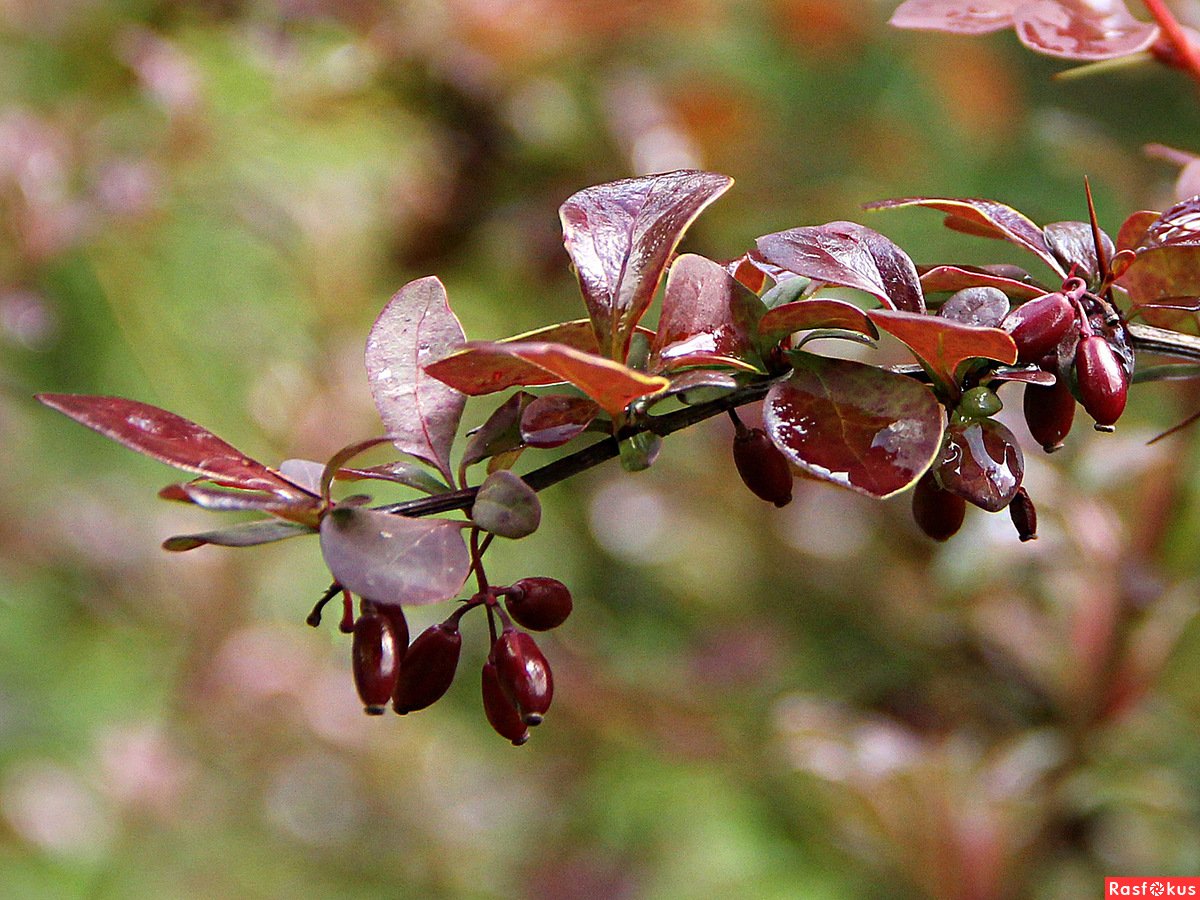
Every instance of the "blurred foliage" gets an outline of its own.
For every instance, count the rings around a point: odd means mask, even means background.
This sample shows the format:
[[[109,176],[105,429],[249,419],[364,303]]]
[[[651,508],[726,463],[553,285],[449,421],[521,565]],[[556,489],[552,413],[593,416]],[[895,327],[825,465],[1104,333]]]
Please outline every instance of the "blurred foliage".
[[[216,897],[689,898],[1096,896],[1104,874],[1193,874],[1200,869],[1200,705],[1196,611],[1199,458],[1188,433],[1148,449],[1143,442],[1200,402],[1187,384],[1143,386],[1115,437],[1079,430],[1052,461],[1028,451],[1027,483],[1041,510],[1041,540],[1019,545],[1006,518],[972,511],[963,534],[931,547],[909,522],[905,498],[878,504],[802,481],[793,506],[777,511],[746,493],[730,465],[731,430],[713,423],[672,438],[652,471],[629,477],[610,465],[546,493],[543,531],[488,555],[496,580],[551,574],[573,586],[577,613],[545,646],[559,678],[557,706],[526,748],[514,750],[487,729],[477,698],[483,636],[468,629],[462,672],[447,702],[410,718],[365,719],[352,690],[345,638],[302,621],[327,579],[313,543],[167,556],[158,541],[213,519],[153,500],[171,474],[34,405],[33,390],[126,394],[192,417],[262,459],[318,458],[378,430],[360,358],[368,323],[406,279],[439,273],[470,336],[496,338],[581,313],[554,211],[577,188],[635,173],[698,165],[735,176],[738,185],[693,228],[686,249],[728,259],[765,231],[861,216],[862,201],[917,193],[997,197],[1042,222],[1082,217],[1085,172],[1110,232],[1129,211],[1168,204],[1175,172],[1140,155],[1147,140],[1194,150],[1200,107],[1183,77],[1145,69],[1056,84],[1054,63],[1022,53],[1010,35],[973,40],[888,31],[889,2],[430,0],[0,0],[0,632],[0,881],[9,897]],[[931,213],[874,214],[869,221],[923,261],[1015,261],[1004,246],[942,231]]]

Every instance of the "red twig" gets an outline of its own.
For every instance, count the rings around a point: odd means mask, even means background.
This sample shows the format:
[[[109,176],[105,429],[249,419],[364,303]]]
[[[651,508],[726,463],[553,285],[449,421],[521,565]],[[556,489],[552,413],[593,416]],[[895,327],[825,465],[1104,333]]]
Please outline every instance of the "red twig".
[[[1189,73],[1196,81],[1200,83],[1200,49],[1192,42],[1185,29],[1162,0],[1143,0],[1143,4],[1162,30],[1163,34],[1171,46],[1177,59],[1177,63]]]

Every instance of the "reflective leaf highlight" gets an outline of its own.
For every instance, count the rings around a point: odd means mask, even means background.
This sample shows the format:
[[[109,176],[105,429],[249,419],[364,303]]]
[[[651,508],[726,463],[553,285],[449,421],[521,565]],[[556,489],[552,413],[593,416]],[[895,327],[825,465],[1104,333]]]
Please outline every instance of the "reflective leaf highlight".
[[[533,400],[525,409],[520,418],[520,433],[523,440],[529,446],[546,449],[563,445],[585,431],[601,410],[595,402],[587,398],[565,395],[546,395]]]
[[[1017,348],[1011,336],[996,328],[974,326],[936,316],[920,315],[891,310],[871,310],[868,314],[873,322],[908,346],[932,375],[946,385],[956,385],[958,366],[967,359],[982,358],[1013,365],[1017,359]]]
[[[989,512],[997,512],[1009,504],[1020,486],[1023,476],[1023,456],[1015,437],[1004,425],[991,418],[963,423],[953,423],[948,430],[948,439],[937,469],[937,478],[944,489]]]
[[[888,497],[911,486],[938,456],[943,430],[943,410],[929,388],[910,378],[863,364],[793,352],[794,371],[790,378],[773,386],[764,403],[764,420],[771,438],[792,463],[814,477],[878,498]]]
[[[424,367],[465,343],[465,337],[460,324],[450,308],[444,287],[436,277],[429,276],[409,283],[396,293],[377,318],[368,336],[366,351],[366,364],[372,395],[388,435],[399,450],[432,463],[448,480],[452,480],[449,458],[450,450],[465,404],[465,398],[461,392],[429,375]]]
[[[1121,0],[1035,0],[1019,4],[1014,14],[1014,28],[1020,41],[1034,51],[1054,57],[1076,60],[1101,60],[1130,55],[1147,49],[1159,35],[1157,25],[1135,19]]]

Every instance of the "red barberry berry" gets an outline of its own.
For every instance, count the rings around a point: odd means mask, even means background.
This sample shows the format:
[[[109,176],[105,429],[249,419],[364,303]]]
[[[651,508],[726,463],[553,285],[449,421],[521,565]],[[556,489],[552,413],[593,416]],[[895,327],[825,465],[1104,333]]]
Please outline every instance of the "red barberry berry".
[[[356,687],[368,714],[379,715],[384,712],[396,686],[399,668],[399,657],[395,635],[388,619],[384,616],[369,610],[359,617],[353,629],[352,650],[352,669]]]
[[[518,710],[504,693],[499,680],[495,663],[489,659],[484,664],[482,671],[482,693],[484,710],[488,721],[496,732],[516,746],[524,744],[529,738],[529,731]]]
[[[1036,509],[1025,488],[1021,486],[1009,505],[1009,513],[1021,541],[1025,542],[1037,539],[1037,518]]]
[[[551,703],[553,695],[553,681],[549,664],[533,639],[529,634],[506,627],[493,646],[492,653],[501,687],[510,701],[517,709],[526,725],[534,726],[540,724]]]
[[[572,597],[566,585],[555,579],[547,577],[530,577],[519,580],[505,591],[505,604],[509,613],[517,624],[534,631],[545,631],[561,625],[569,616],[573,608]]]
[[[402,663],[393,698],[393,708],[399,715],[429,707],[444,695],[453,682],[461,650],[461,634],[456,620],[449,620],[429,627],[418,636],[409,647]]]
[[[927,472],[917,483],[913,491],[912,500],[912,514],[917,525],[931,538],[938,541],[946,541],[960,530],[965,514],[966,502],[963,498],[942,489],[931,472]]]
[[[1073,423],[1076,401],[1064,379],[1060,378],[1055,384],[1049,386],[1027,385],[1024,392],[1023,407],[1026,423],[1034,439],[1049,453],[1059,450]]]
[[[792,499],[793,477],[788,460],[761,428],[740,430],[734,439],[733,454],[736,468],[744,483],[756,496],[779,507],[787,505]]]
[[[1076,308],[1061,291],[1047,294],[1023,304],[1007,315],[1000,327],[1009,333],[1017,347],[1019,361],[1027,363],[1036,361],[1049,352],[1065,337],[1076,319]]]
[[[1075,367],[1081,404],[1094,419],[1099,430],[1112,430],[1111,426],[1117,421],[1125,408],[1128,389],[1128,380],[1120,362],[1108,342],[1098,335],[1088,335],[1080,341],[1076,352]]]

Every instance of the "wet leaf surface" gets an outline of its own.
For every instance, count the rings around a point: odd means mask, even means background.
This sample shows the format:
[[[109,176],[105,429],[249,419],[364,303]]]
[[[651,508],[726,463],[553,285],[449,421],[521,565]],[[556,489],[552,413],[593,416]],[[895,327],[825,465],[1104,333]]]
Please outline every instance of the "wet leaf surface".
[[[939,481],[944,489],[989,512],[996,512],[1008,505],[1020,486],[1023,476],[1023,457],[1016,439],[1004,425],[991,418],[963,423],[952,423],[947,430],[948,438],[936,472]]]
[[[875,295],[885,306],[917,312],[924,311],[924,300],[915,266],[905,252],[883,235],[852,222],[833,222],[825,225],[800,227],[759,237],[756,242],[759,255],[768,262],[794,274],[832,285],[854,288]]]
[[[723,365],[760,372],[763,366],[756,349],[758,324],[764,310],[763,302],[732,278],[723,267],[701,256],[684,254],[673,263],[667,277],[662,312],[650,350],[649,371],[664,372],[696,365]]]
[[[243,454],[234,447],[194,422],[155,406],[119,397],[44,393],[36,395],[39,401],[122,445],[162,462],[205,477],[223,485],[286,495],[303,496],[304,491],[275,471]]]
[[[319,530],[322,555],[334,578],[349,591],[380,604],[425,605],[452,598],[464,583],[470,567],[469,555],[462,537],[459,523],[438,519],[415,519],[364,509],[336,509],[323,519]]]
[[[460,464],[463,469],[485,459],[518,448],[523,442],[520,430],[521,416],[526,407],[536,399],[534,395],[524,391],[518,391],[497,408],[484,423],[471,433]]]
[[[1013,365],[1017,359],[1017,348],[1011,337],[997,328],[973,326],[936,316],[920,315],[891,310],[873,310],[867,313],[876,325],[906,344],[934,376],[947,385],[957,384],[957,368],[965,359],[982,358]]]
[[[773,386],[764,405],[764,419],[768,433],[793,464],[813,476],[879,499],[910,487],[937,457],[943,432],[943,410],[928,387],[910,378],[863,364],[793,352],[794,370],[790,378]]]
[[[567,395],[546,395],[533,400],[522,413],[519,425],[521,438],[529,446],[546,449],[563,445],[585,431],[602,410],[595,402],[587,398]]]
[[[559,208],[565,246],[573,262],[602,355],[623,362],[633,330],[649,306],[667,264],[684,233],[700,212],[733,184],[725,175],[684,169],[671,173],[627,179],[584,189],[571,197]]]
[[[1030,282],[1027,275],[1020,277],[1000,273],[984,268],[964,266],[940,265],[924,270],[920,277],[923,289],[927,294],[939,292],[953,292],[974,287],[994,287],[1002,291],[1011,298],[1024,300],[1033,299],[1045,293],[1046,289],[1042,286]]]
[[[1044,234],[1047,244],[1060,262],[1063,268],[1070,272],[1074,269],[1075,275],[1096,286],[1100,276],[1100,266],[1096,257],[1095,242],[1090,223],[1068,221],[1048,224],[1044,229]],[[1114,244],[1108,236],[1101,231],[1101,236],[1107,260],[1111,260],[1115,252]]]
[[[759,323],[759,332],[764,347],[770,347],[797,331],[812,329],[844,329],[874,338],[878,338],[878,331],[865,312],[849,302],[822,298],[812,298],[784,304],[768,310]]]
[[[998,327],[1010,311],[1011,305],[1006,295],[995,287],[972,287],[960,290],[950,297],[937,311],[937,315],[941,318],[967,325],[988,328]]]
[[[1155,24],[1137,20],[1121,0],[1034,0],[1018,4],[1014,14],[1014,27],[1020,41],[1034,51],[1056,57],[1082,61],[1110,59],[1137,53],[1148,48],[1158,36],[1159,30]]]
[[[424,367],[463,344],[465,337],[460,324],[450,309],[444,286],[433,276],[410,282],[394,295],[375,321],[367,339],[366,364],[372,395],[388,435],[399,450],[432,463],[448,480],[452,480],[449,454],[465,404],[463,393],[428,374]]]

